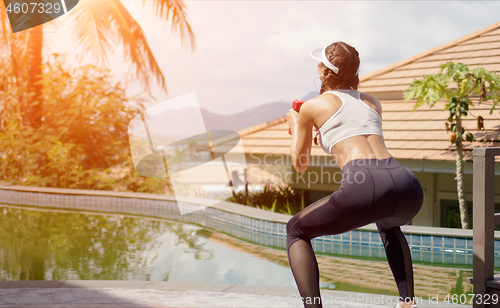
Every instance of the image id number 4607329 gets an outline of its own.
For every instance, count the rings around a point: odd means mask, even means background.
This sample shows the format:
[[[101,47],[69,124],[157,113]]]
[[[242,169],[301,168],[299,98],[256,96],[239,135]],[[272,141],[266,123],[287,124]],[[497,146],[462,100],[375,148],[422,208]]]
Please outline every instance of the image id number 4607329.
[[[13,33],[26,30],[40,25],[53,20],[67,13],[78,4],[79,0],[4,0],[5,7],[9,18]]]
[[[499,296],[496,294],[462,294],[460,295],[455,294],[451,295],[447,295],[444,300],[445,303],[456,304],[470,304],[477,303],[475,304],[495,305],[499,303]]]
[[[6,8],[6,11],[10,14],[14,13],[15,14],[32,14],[36,13],[43,14],[51,14],[53,13],[58,14],[63,12],[63,7],[61,1],[45,2],[39,2],[11,1]]]

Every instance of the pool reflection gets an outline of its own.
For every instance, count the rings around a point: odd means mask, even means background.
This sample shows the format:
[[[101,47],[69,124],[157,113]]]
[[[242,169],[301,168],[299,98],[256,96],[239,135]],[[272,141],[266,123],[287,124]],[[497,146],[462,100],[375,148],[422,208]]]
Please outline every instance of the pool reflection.
[[[210,231],[194,225],[158,219],[120,215],[87,213],[6,206],[0,206],[0,280],[130,280],[198,282],[282,286],[295,287],[293,277],[289,268],[253,256],[245,252],[239,251],[227,246]]]

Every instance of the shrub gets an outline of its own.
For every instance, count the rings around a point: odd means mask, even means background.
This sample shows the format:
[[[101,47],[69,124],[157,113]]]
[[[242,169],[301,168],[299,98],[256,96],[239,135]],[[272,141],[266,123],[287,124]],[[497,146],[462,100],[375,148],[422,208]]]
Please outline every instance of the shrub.
[[[45,65],[42,81],[44,85],[42,94],[44,102],[42,124],[38,129],[34,129],[22,121],[25,116],[22,106],[29,104],[31,95],[26,92],[26,83],[13,77],[8,62],[0,60],[0,80],[0,175],[0,179],[18,185],[106,190],[136,191],[158,193],[165,193],[168,187],[167,178],[146,178],[138,175],[133,166],[128,143],[128,123],[137,114],[143,103],[138,97],[128,98],[122,84],[112,82],[110,71],[91,65],[86,65],[71,69],[65,68],[61,61]],[[131,101],[135,102],[138,107],[131,107]]]
[[[247,200],[245,200],[245,191],[235,192],[225,200],[254,207],[261,209],[292,215],[296,214],[304,208],[304,201],[303,194],[285,185],[277,185],[265,184],[263,191],[257,192],[249,192]]]

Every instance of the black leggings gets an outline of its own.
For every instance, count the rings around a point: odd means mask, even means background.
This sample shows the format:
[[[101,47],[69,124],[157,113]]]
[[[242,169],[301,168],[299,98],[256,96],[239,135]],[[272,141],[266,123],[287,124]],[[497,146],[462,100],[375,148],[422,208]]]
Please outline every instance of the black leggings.
[[[421,186],[415,175],[397,162],[395,158],[391,157],[386,159],[358,159],[352,160],[345,164],[342,170],[343,177],[339,189],[330,195],[311,204],[292,217],[287,224],[287,250],[290,266],[305,307],[322,307],[320,296],[318,264],[310,240],[318,236],[339,234],[375,222],[385,248],[387,259],[397,285],[401,300],[414,297],[412,261],[409,248],[400,226],[409,222],[419,211],[423,202],[423,194]]]

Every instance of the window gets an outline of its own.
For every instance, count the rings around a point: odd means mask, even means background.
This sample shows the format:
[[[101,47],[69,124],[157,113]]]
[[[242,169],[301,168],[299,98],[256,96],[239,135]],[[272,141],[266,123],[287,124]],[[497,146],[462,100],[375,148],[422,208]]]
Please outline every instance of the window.
[[[441,217],[441,227],[454,228],[461,228],[461,221],[460,217],[459,204],[458,200],[448,200],[440,199]],[[472,212],[473,205],[472,201],[465,201],[468,209],[469,219],[470,228],[472,229],[473,219],[473,210]],[[500,203],[495,203],[495,213],[500,212]],[[500,231],[500,225],[495,227],[495,230]]]

